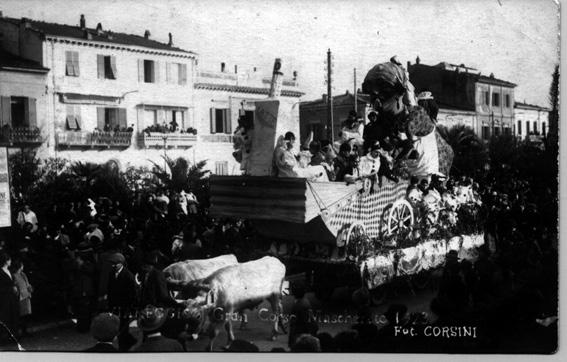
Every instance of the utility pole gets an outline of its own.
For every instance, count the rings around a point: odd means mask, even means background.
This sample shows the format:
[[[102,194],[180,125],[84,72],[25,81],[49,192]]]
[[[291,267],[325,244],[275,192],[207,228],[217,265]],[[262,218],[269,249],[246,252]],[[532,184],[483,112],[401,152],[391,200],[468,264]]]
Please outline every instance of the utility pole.
[[[354,109],[356,113],[357,111],[357,77],[356,68],[354,68]]]
[[[334,124],[333,119],[333,109],[332,86],[332,69],[331,52],[328,48],[327,57],[327,100],[328,98],[327,109],[328,116],[327,123],[327,137],[331,142],[331,144],[334,144],[334,135],[333,128]]]

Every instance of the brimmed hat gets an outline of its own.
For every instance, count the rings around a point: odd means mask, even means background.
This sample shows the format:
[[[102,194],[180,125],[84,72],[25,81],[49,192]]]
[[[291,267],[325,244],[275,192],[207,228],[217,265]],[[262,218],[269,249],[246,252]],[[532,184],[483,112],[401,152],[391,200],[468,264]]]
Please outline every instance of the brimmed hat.
[[[370,151],[378,150],[381,149],[381,146],[379,141],[375,141],[370,147]]]
[[[419,93],[419,95],[417,96],[417,100],[425,100],[434,99],[434,98],[431,92],[427,91],[426,91]]]
[[[460,260],[458,256],[458,254],[457,250],[450,250],[446,255],[446,260],[451,260],[456,261]]]
[[[164,324],[167,321],[168,309],[160,308],[150,305],[148,305],[141,311],[138,320],[138,327],[142,330],[147,332],[158,331]]]
[[[371,116],[378,117],[378,113],[374,111],[372,111],[368,113],[367,117],[370,118]]]
[[[110,342],[118,335],[119,331],[120,321],[119,317],[113,314],[109,313],[101,313],[93,318],[91,325],[91,333],[96,340],[103,342]]]
[[[125,257],[120,253],[114,253],[110,255],[109,254],[107,261],[112,264],[116,264],[121,263],[119,264],[124,264],[125,260]]]

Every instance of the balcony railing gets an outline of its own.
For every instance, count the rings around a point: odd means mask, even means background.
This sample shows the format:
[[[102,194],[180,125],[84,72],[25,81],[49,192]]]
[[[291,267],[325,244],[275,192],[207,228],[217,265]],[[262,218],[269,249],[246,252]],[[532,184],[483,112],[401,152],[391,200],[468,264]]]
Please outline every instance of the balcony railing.
[[[197,136],[193,134],[189,133],[174,133],[147,132],[139,134],[139,142],[140,146],[147,148],[153,147],[160,148],[188,148],[192,147],[196,144],[197,140]]]
[[[131,144],[132,132],[93,132],[71,131],[57,133],[57,145],[61,147],[84,147],[93,148],[97,147],[108,148],[128,148]]]
[[[233,141],[233,135],[231,134],[212,134],[210,135],[201,135],[200,138],[202,142],[221,143],[232,143]]]
[[[40,145],[43,140],[39,128],[16,127],[18,128],[4,128],[0,130],[0,142],[4,144],[20,146],[28,145],[33,146]]]

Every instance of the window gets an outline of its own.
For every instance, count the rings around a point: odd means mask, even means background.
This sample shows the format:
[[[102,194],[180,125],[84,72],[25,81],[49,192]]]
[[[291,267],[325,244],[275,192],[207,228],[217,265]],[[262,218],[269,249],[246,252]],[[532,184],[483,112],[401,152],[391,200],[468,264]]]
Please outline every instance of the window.
[[[546,136],[547,132],[546,126],[546,122],[542,122],[542,135],[545,136]]]
[[[36,98],[18,97],[1,97],[0,102],[0,127],[6,126],[17,127],[36,127]]]
[[[529,121],[526,121],[526,135],[529,135],[530,133],[530,125]]]
[[[507,94],[505,96],[505,106],[506,108],[510,108],[510,96],[511,95]]]
[[[97,110],[97,125],[98,131],[122,131],[127,129],[127,125],[126,108],[110,108],[98,107]]]
[[[500,94],[498,93],[493,93],[492,96],[492,105],[497,107],[500,106]]]
[[[487,126],[482,126],[482,139],[484,140],[488,140],[490,137],[490,128]]]
[[[98,79],[116,79],[117,75],[116,60],[114,56],[97,55],[97,61]]]
[[[508,136],[512,134],[511,129],[509,126],[504,126],[503,129],[503,134]]]
[[[166,117],[166,121],[169,126],[170,126],[172,131],[181,130],[179,129],[184,129],[184,112],[181,110],[167,110],[165,111]]]
[[[490,105],[490,102],[489,91],[485,91],[483,92],[484,94],[484,104],[486,105]]]
[[[66,70],[65,72],[67,76],[73,76],[78,77],[79,75],[79,53],[75,51],[66,51]]]
[[[187,85],[187,65],[178,63],[166,63],[166,82],[170,84]]]
[[[533,130],[534,134],[538,134],[538,130],[537,121],[533,121]]]
[[[143,59],[138,59],[138,78],[139,82],[150,83],[157,83],[159,80],[159,63],[156,61]]]
[[[151,110],[145,109],[144,112],[144,123],[145,127],[149,127],[154,125],[157,124],[157,110]]]
[[[218,133],[223,133],[228,134],[232,133],[229,113],[229,109],[221,109],[211,108],[210,112],[211,134]]]
[[[522,122],[523,121],[519,120],[517,122],[517,134],[520,135],[522,134]]]
[[[66,128],[66,130],[78,131],[81,130],[81,125],[80,106],[78,105],[67,105]]]
[[[495,126],[494,129],[494,136],[499,136],[501,132],[501,131],[500,127]]]
[[[218,175],[228,175],[228,161],[216,161],[215,164],[215,174]]]

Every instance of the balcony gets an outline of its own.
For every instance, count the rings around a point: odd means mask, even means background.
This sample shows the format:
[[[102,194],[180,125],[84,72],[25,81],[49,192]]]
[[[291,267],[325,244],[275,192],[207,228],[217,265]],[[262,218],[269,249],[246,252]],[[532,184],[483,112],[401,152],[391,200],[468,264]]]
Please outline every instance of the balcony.
[[[218,133],[220,134],[202,135],[201,134],[200,139],[202,142],[221,143],[232,143],[233,141],[233,135],[231,134],[222,134]]]
[[[196,144],[197,140],[197,136],[191,133],[172,133],[150,132],[145,132],[140,134],[138,139],[140,146],[146,148],[188,148],[192,147]]]
[[[58,147],[91,148],[128,148],[131,144],[132,132],[93,132],[71,131],[57,133],[57,143]]]
[[[5,145],[22,147],[29,146],[39,146],[43,141],[39,128],[15,127],[17,128],[4,128],[0,130],[0,143]]]

